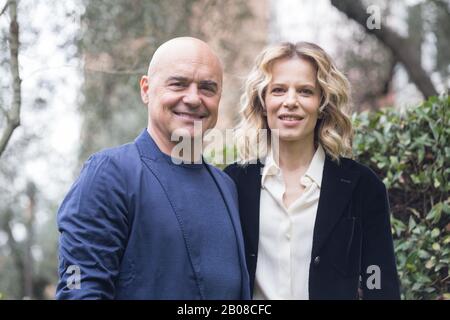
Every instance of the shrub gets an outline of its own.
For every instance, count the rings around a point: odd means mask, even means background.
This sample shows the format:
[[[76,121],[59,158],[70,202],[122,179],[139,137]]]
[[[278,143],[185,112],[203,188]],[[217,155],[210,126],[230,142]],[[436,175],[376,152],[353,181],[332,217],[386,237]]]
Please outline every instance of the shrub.
[[[402,113],[394,109],[387,109],[376,112],[353,115],[355,129],[354,150],[356,160],[371,167],[382,179],[388,189],[392,215],[392,228],[398,268],[402,287],[402,298],[407,299],[450,299],[449,281],[450,205],[449,185],[450,167],[450,100],[448,96],[440,98],[434,97],[417,107],[413,107]]]

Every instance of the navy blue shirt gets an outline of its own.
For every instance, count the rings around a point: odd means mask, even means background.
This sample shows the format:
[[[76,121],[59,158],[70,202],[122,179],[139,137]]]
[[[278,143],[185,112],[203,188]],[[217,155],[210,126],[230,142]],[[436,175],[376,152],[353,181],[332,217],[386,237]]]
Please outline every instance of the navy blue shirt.
[[[156,145],[153,140],[154,150],[162,153],[162,160],[167,164],[166,179],[177,182],[179,192],[175,195],[176,203],[183,203],[183,208],[191,217],[195,224],[188,226],[194,229],[197,234],[200,245],[200,252],[203,280],[205,287],[205,295],[213,299],[240,299],[241,293],[241,270],[236,237],[227,207],[215,181],[204,163],[196,164],[175,164],[169,156],[161,152]]]

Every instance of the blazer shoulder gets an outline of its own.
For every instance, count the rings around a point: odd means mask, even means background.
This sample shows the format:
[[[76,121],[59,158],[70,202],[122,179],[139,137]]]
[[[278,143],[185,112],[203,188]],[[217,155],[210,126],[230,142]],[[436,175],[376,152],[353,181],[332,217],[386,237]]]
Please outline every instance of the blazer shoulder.
[[[234,180],[235,180],[240,169],[239,168],[238,164],[236,162],[232,164],[225,167],[223,171],[230,177]]]
[[[220,169],[210,164],[206,164],[209,168],[212,173],[213,173],[227,184],[233,187],[234,189],[235,185],[233,181],[230,176]]]
[[[137,148],[134,143],[129,143],[122,145],[104,149],[93,154],[91,157],[98,158],[107,158],[113,161],[120,162],[124,162],[128,161],[132,158],[136,158],[140,156],[137,151]]]
[[[372,186],[378,189],[385,189],[385,185],[382,181],[381,177],[378,176],[372,168],[355,160],[347,158],[341,158],[343,165],[351,169],[351,170],[355,170],[359,172],[361,178],[364,186],[368,187]]]
[[[252,172],[252,171],[257,169],[262,166],[258,164],[249,164],[243,165],[236,162],[224,168],[224,172],[229,176],[237,183],[241,178],[246,176]]]
[[[117,178],[119,181],[127,177],[132,176],[140,162],[139,153],[133,143],[128,143],[120,146],[104,149],[93,154],[84,162],[82,169],[90,174],[101,174]]]

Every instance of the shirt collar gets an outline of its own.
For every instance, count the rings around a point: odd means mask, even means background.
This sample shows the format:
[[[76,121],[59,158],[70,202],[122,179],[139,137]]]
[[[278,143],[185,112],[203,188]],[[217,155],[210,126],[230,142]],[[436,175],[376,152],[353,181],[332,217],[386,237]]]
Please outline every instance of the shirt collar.
[[[281,174],[281,170],[275,160],[273,156],[272,151],[270,151],[267,155],[265,160],[265,164],[263,168],[261,182],[263,186],[268,176],[280,176]]]
[[[305,176],[306,176],[313,180],[320,189],[322,187],[321,186],[323,171],[325,160],[325,153],[320,143],[307,170],[305,174]]]
[[[312,160],[306,172],[302,178],[302,184],[308,183],[305,179],[306,176],[306,180],[310,179],[320,188],[321,186],[324,165],[326,156],[324,151],[320,143],[315,152]],[[268,176],[281,176],[281,170],[274,158],[272,152],[269,152],[266,158],[265,163],[262,174],[261,184],[264,185]]]

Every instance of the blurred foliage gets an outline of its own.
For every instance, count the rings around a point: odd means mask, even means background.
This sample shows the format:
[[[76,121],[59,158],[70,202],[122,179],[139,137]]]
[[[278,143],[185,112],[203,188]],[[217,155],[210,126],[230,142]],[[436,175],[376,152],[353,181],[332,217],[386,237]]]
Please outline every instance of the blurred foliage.
[[[404,299],[450,299],[449,263],[450,253],[450,193],[450,98],[447,96],[440,98],[433,97],[418,107],[411,108],[402,113],[394,109],[385,109],[377,112],[354,115],[353,121],[356,129],[354,143],[355,159],[369,166],[380,176],[388,189],[392,215],[392,228],[400,280]]]
[[[429,73],[433,75],[433,82],[439,92],[447,90],[450,78],[450,3],[446,0],[424,0],[420,1],[386,0],[362,0],[363,6],[376,5],[381,11],[382,22],[403,36],[407,36],[407,42],[416,48],[416,52],[422,56],[423,65]],[[369,110],[376,110],[393,102],[395,91],[402,91],[406,88],[395,88],[394,77],[403,66],[386,46],[361,27],[350,24],[347,28],[352,30],[351,37],[337,29],[335,37],[339,40],[336,45],[338,63],[346,73],[352,85],[352,97],[358,111]]]
[[[57,280],[56,267],[57,233],[55,220],[56,202],[51,190],[67,187],[59,173],[71,171],[69,159],[63,159],[51,143],[51,126],[60,119],[52,118],[57,109],[65,110],[67,101],[61,91],[67,89],[70,83],[67,68],[74,59],[72,52],[76,35],[74,29],[79,8],[75,1],[41,0],[39,1],[19,1],[18,15],[20,35],[20,69],[23,89],[22,100],[21,125],[14,133],[0,160],[0,299],[48,299],[54,296],[53,286]],[[10,105],[11,94],[8,39],[9,21],[8,10],[0,18],[0,108],[6,109]],[[30,185],[35,185],[36,189],[33,196],[33,206],[30,207]],[[0,128],[4,127],[3,115],[0,109]],[[57,63],[66,64],[63,68],[51,68]],[[46,172],[45,166],[38,165],[44,161],[51,169]],[[53,32],[53,37],[49,37],[49,32]],[[44,43],[45,49],[41,50]]]
[[[171,38],[182,36],[195,36],[210,43],[223,59],[227,72],[233,72],[235,63],[241,61],[245,55],[245,48],[259,48],[263,44],[255,45],[254,36],[245,35],[245,46],[238,35],[241,30],[254,16],[248,1],[242,0],[221,1],[217,0],[182,0],[162,1],[156,0],[140,1],[119,0],[115,1],[97,0],[85,0],[85,11],[82,17],[82,30],[78,46],[79,52],[85,61],[84,74],[83,98],[80,104],[80,111],[83,121],[80,159],[81,163],[91,154],[102,148],[113,146],[132,141],[147,124],[147,110],[140,97],[139,83],[141,76],[145,74],[151,57],[158,46]],[[232,104],[238,100],[238,90],[223,91],[222,102],[228,95],[236,95]],[[261,0],[260,5],[265,5]]]

